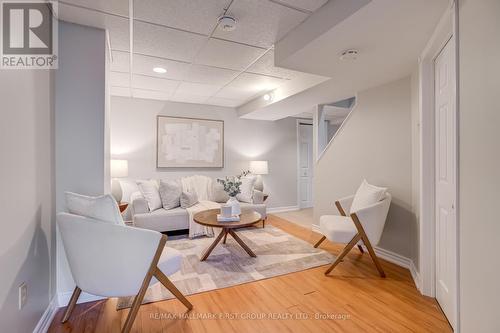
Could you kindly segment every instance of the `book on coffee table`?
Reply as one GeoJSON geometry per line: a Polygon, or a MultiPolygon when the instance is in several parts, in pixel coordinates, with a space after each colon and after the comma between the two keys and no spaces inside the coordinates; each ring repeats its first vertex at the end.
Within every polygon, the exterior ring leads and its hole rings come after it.
{"type": "Polygon", "coordinates": [[[240,221],[240,216],[238,215],[233,215],[229,217],[225,217],[220,214],[217,214],[217,221],[220,222],[233,222],[240,221]]]}

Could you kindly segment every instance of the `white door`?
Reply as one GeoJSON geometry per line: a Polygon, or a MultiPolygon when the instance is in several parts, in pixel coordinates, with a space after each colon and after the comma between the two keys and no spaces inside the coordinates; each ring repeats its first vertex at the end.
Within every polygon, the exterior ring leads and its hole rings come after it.
{"type": "Polygon", "coordinates": [[[299,126],[299,138],[298,142],[299,146],[299,187],[300,191],[299,196],[300,200],[299,204],[301,208],[305,208],[312,207],[313,203],[312,191],[313,173],[313,164],[312,166],[313,158],[313,126],[310,124],[301,124],[299,126]]]}
{"type": "Polygon", "coordinates": [[[456,289],[457,278],[456,205],[457,166],[456,157],[456,109],[455,102],[456,86],[454,40],[452,37],[435,60],[435,131],[436,135],[435,150],[436,154],[435,183],[435,193],[436,200],[435,204],[436,236],[436,298],[452,326],[456,327],[457,314],[456,309],[457,300],[456,289]]]}

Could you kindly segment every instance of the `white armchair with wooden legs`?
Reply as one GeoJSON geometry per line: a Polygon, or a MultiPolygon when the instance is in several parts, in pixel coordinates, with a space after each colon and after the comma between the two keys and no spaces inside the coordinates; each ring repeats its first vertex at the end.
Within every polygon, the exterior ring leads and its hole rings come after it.
{"type": "Polygon", "coordinates": [[[320,227],[323,237],[313,247],[317,247],[326,239],[332,242],[347,244],[331,266],[326,270],[325,275],[329,274],[343,259],[356,244],[361,252],[365,253],[361,245],[365,245],[381,277],[386,277],[383,269],[373,249],[378,243],[381,237],[385,223],[391,200],[391,195],[387,192],[385,192],[383,199],[353,212],[348,216],[355,196],[350,196],[339,200],[334,203],[341,215],[326,215],[320,217],[320,227]]]}
{"type": "Polygon", "coordinates": [[[134,228],[123,225],[108,223],[88,217],[65,213],[59,213],[57,219],[70,269],[76,284],[74,291],[62,320],[63,324],[68,320],[82,291],[95,295],[107,297],[135,296],[133,303],[121,332],[129,332],[132,326],[147,289],[149,285],[159,281],[178,299],[191,311],[192,305],[182,294],[167,277],[180,269],[181,263],[181,255],[176,249],[165,248],[166,236],[156,231],[134,228]]]}

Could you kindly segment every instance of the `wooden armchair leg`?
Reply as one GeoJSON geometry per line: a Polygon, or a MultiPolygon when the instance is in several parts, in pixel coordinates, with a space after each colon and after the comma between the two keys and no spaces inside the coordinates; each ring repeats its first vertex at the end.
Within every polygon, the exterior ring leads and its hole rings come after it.
{"type": "Polygon", "coordinates": [[[356,246],[358,247],[359,250],[363,255],[364,251],[361,245],[356,246]]]}
{"type": "Polygon", "coordinates": [[[314,246],[314,248],[317,248],[326,238],[326,236],[322,236],[322,237],[314,246]]]}
{"type": "Polygon", "coordinates": [[[76,305],[76,304],[81,292],[81,290],[79,287],[75,287],[75,288],[69,302],[64,314],[63,318],[61,322],[63,323],[67,322],[76,305]]]}
{"type": "Polygon", "coordinates": [[[339,255],[335,261],[327,270],[324,274],[327,275],[336,267],[353,247],[358,243],[361,238],[360,234],[356,234],[353,238],[345,247],[339,255]]]}
{"type": "Polygon", "coordinates": [[[381,277],[384,278],[386,277],[385,273],[380,263],[366,234],[363,228],[359,219],[355,213],[354,212],[351,216],[351,217],[358,231],[361,236],[361,238],[369,253],[381,277]]]}
{"type": "Polygon", "coordinates": [[[194,307],[192,305],[185,297],[177,288],[160,269],[156,268],[154,275],[175,297],[185,305],[188,310],[190,310],[194,307]]]}

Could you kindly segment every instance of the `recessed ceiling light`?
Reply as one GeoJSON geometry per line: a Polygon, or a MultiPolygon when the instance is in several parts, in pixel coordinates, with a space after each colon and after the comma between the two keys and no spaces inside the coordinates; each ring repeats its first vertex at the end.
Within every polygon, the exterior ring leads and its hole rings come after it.
{"type": "Polygon", "coordinates": [[[358,51],[354,49],[350,49],[342,52],[340,56],[340,60],[345,61],[353,61],[357,59],[358,55],[358,51]]]}
{"type": "Polygon", "coordinates": [[[264,95],[263,98],[265,101],[269,101],[272,100],[272,95],[269,93],[268,93],[264,95]]]}
{"type": "Polygon", "coordinates": [[[167,72],[168,71],[164,68],[160,67],[157,67],[153,68],[153,71],[157,73],[161,73],[162,74],[167,72]]]}

